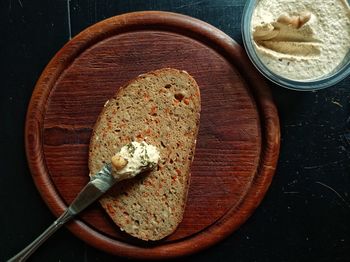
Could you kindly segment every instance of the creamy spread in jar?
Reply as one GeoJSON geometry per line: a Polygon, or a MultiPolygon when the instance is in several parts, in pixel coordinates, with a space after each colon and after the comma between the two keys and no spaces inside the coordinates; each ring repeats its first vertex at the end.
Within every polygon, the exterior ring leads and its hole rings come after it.
{"type": "Polygon", "coordinates": [[[347,0],[330,0],[326,1],[304,0],[297,1],[281,0],[259,0],[252,15],[251,27],[254,42],[254,46],[260,59],[272,72],[286,78],[294,80],[310,80],[320,78],[331,73],[341,64],[348,53],[350,49],[350,8],[347,0]]]}

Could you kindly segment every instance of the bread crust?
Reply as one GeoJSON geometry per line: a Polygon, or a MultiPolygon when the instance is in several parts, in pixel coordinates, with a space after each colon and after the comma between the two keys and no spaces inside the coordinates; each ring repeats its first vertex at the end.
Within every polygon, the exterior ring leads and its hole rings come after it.
{"type": "Polygon", "coordinates": [[[193,160],[200,119],[200,92],[196,81],[186,72],[171,68],[164,68],[141,75],[130,81],[118,90],[114,97],[107,101],[95,124],[90,141],[89,158],[89,168],[92,175],[96,173],[122,146],[132,141],[145,141],[156,146],[160,152],[161,159],[158,168],[146,174],[140,175],[133,179],[120,182],[99,201],[112,219],[122,230],[135,237],[144,240],[159,240],[173,233],[182,220],[190,181],[190,167],[193,160]]]}

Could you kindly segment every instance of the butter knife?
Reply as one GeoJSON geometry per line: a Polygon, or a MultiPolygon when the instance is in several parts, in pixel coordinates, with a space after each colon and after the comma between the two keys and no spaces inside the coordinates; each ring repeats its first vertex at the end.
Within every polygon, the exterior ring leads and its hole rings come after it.
{"type": "Polygon", "coordinates": [[[112,165],[113,164],[109,163],[104,165],[102,169],[94,176],[92,177],[90,182],[83,188],[75,199],[60,217],[55,221],[39,236],[31,243],[25,248],[16,255],[8,260],[8,262],[15,262],[26,261],[32,253],[46,241],[49,237],[66,223],[100,197],[118,181],[118,179],[113,177],[112,172],[112,165]]]}

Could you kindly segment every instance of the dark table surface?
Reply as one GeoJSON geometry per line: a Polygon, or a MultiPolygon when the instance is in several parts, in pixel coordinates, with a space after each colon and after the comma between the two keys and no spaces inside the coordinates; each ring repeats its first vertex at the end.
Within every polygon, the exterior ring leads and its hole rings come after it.
{"type": "MultiPolygon", "coordinates": [[[[337,85],[325,90],[314,92],[299,92],[291,91],[269,84],[279,110],[282,137],[280,157],[276,174],[267,195],[252,216],[241,228],[219,244],[200,253],[185,259],[194,261],[350,261],[350,106],[350,77],[337,85]]],[[[0,58],[1,68],[0,133],[1,149],[0,202],[2,211],[0,217],[0,262],[13,255],[31,241],[53,221],[54,217],[44,203],[34,185],[26,161],[24,143],[24,127],[26,110],[36,81],[51,57],[71,38],[87,27],[99,21],[112,16],[132,11],[145,10],[166,10],[189,15],[205,21],[219,28],[241,44],[240,21],[245,0],[191,1],[168,1],[64,0],[41,1],[15,0],[0,0],[0,58]]],[[[64,228],[59,231],[33,255],[30,261],[124,261],[125,259],[112,256],[90,247],[64,228]]]]}

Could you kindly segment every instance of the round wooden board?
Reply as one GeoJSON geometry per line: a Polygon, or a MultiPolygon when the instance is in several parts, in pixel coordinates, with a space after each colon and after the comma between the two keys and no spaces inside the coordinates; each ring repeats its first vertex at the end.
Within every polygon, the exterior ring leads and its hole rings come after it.
{"type": "Polygon", "coordinates": [[[196,252],[216,243],[236,230],[252,213],[261,201],[271,182],[278,158],[280,138],[278,115],[270,94],[261,76],[254,70],[241,47],[221,31],[203,22],[187,16],[172,13],[151,11],[125,14],[102,21],[86,29],[65,45],[49,63],[37,83],[29,105],[26,123],[26,150],[30,168],[37,187],[50,209],[56,216],[60,215],[88,181],[88,146],[92,128],[104,104],[123,84],[140,74],[163,67],[172,67],[188,71],[197,81],[201,89],[202,108],[200,126],[187,204],[183,220],[174,234],[163,240],[153,243],[145,243],[127,236],[120,231],[97,203],[91,206],[75,220],[68,224],[68,228],[77,236],[91,245],[113,254],[137,258],[159,259],[184,255],[196,252]]]}

